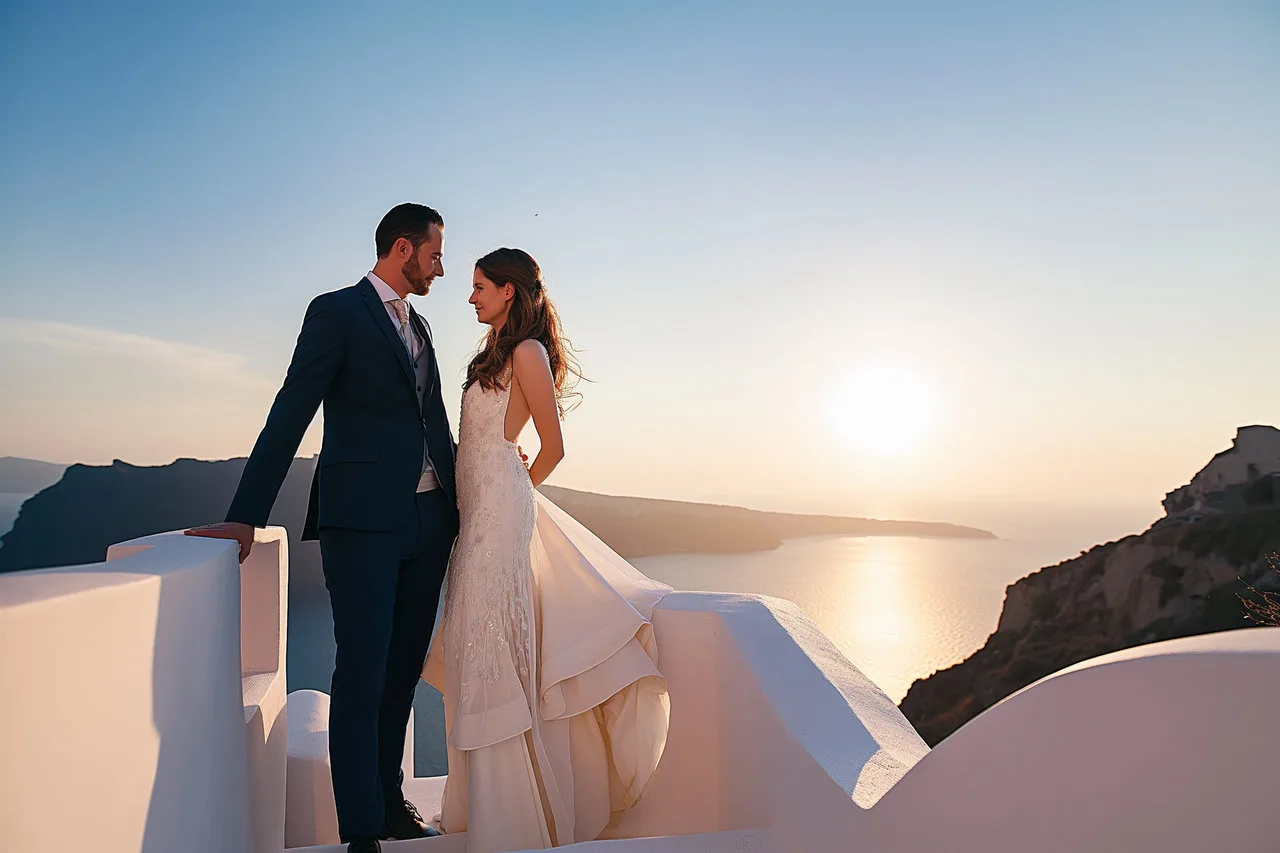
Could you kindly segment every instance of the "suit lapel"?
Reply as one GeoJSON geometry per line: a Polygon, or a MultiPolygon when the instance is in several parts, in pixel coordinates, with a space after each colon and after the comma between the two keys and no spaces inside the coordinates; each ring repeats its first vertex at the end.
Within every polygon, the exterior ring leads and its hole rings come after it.
{"type": "Polygon", "coordinates": [[[430,328],[423,317],[411,307],[409,309],[411,321],[424,342],[428,345],[433,345],[433,342],[430,328]]]}
{"type": "Polygon", "coordinates": [[[428,358],[429,377],[420,402],[424,401],[434,390],[440,379],[437,361],[435,357],[433,342],[429,327],[421,316],[410,307],[410,321],[422,342],[422,351],[419,358],[428,358]]]}
{"type": "Polygon", "coordinates": [[[404,375],[412,390],[415,386],[415,379],[407,350],[385,307],[369,279],[365,278],[360,282],[359,289],[373,321],[400,355],[399,359],[404,375]]]}

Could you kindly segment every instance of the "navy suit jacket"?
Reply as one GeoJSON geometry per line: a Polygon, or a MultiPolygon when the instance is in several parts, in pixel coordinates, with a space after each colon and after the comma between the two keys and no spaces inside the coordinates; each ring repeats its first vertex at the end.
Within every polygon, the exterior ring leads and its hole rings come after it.
{"type": "Polygon", "coordinates": [[[415,311],[411,316],[425,347],[420,357],[429,359],[429,379],[419,394],[410,358],[376,290],[366,277],[354,286],[317,296],[307,310],[288,372],[244,469],[226,520],[264,527],[302,437],[322,402],[324,407],[324,434],[302,539],[315,539],[321,526],[383,532],[409,520],[415,510],[414,497],[421,472],[425,444],[442,488],[456,511],[455,446],[441,396],[440,376],[428,328],[415,311]]]}

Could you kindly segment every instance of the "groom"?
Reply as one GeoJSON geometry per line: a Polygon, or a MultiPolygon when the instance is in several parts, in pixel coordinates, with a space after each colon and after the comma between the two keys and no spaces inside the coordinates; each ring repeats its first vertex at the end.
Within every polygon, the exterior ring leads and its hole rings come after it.
{"type": "Polygon", "coordinates": [[[454,444],[441,396],[441,383],[429,327],[406,303],[407,294],[426,295],[442,268],[443,219],[434,209],[416,204],[401,204],[388,212],[376,229],[377,263],[357,285],[316,297],[307,310],[289,369],[246,465],[225,522],[189,530],[188,534],[238,540],[242,562],[252,547],[255,527],[263,527],[302,438],[320,405],[324,404],[324,435],[302,539],[319,539],[337,646],[330,714],[330,757],[340,833],[352,853],[380,850],[378,838],[416,838],[434,833],[403,795],[399,772],[412,700],[427,651],[444,574],[459,523],[454,478],[454,444]]]}

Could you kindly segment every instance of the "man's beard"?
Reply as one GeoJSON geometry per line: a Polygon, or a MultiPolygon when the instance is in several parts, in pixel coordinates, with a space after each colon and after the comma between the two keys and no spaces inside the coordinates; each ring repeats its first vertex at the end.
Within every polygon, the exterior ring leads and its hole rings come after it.
{"type": "Polygon", "coordinates": [[[410,286],[411,291],[416,295],[427,295],[432,279],[426,275],[422,269],[415,255],[405,262],[402,268],[402,273],[410,286]]]}

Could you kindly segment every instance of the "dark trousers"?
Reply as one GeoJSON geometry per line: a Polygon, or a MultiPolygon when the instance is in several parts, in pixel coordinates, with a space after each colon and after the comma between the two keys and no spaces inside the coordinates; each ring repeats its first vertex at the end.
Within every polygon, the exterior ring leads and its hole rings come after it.
{"type": "Polygon", "coordinates": [[[416,495],[416,512],[394,530],[381,533],[332,528],[319,530],[323,568],[332,608],[336,646],[335,670],[332,680],[329,731],[330,759],[340,835],[344,843],[358,837],[382,835],[387,810],[403,801],[399,775],[409,715],[432,632],[440,591],[457,527],[456,515],[442,489],[416,495]]]}

